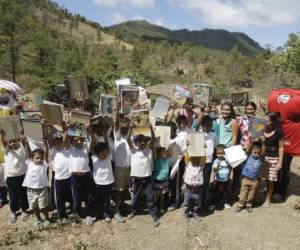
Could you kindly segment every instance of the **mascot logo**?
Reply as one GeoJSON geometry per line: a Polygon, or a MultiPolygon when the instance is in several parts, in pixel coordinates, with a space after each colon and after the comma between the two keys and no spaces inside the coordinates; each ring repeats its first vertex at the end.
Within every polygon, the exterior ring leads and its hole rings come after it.
{"type": "Polygon", "coordinates": [[[281,103],[285,104],[289,102],[291,96],[287,94],[280,94],[277,99],[278,104],[279,103],[281,103]]]}

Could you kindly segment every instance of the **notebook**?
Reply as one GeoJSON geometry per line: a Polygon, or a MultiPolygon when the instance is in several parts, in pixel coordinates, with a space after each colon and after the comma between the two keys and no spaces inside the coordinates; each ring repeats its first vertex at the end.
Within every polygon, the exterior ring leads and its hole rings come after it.
{"type": "Polygon", "coordinates": [[[205,137],[204,133],[193,132],[187,134],[187,145],[188,143],[187,149],[188,155],[191,157],[204,157],[206,156],[205,149],[205,137]]]}
{"type": "Polygon", "coordinates": [[[246,160],[247,160],[247,156],[241,145],[236,145],[225,149],[225,157],[228,162],[231,166],[233,168],[237,167],[238,166],[246,160]]]}

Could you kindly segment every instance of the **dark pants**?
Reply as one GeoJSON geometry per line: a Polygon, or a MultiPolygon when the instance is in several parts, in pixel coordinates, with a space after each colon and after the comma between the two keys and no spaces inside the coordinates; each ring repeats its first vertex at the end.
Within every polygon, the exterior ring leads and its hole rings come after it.
{"type": "Polygon", "coordinates": [[[133,190],[132,209],[137,212],[138,206],[138,201],[140,196],[144,191],[146,198],[147,204],[149,211],[153,218],[157,218],[158,216],[158,212],[154,194],[153,181],[151,175],[150,177],[146,177],[142,179],[134,179],[133,182],[133,190]]]}
{"type": "Polygon", "coordinates": [[[180,206],[180,197],[181,189],[183,182],[183,177],[185,168],[185,164],[183,159],[179,164],[179,168],[177,173],[176,174],[172,180],[171,178],[169,183],[170,190],[169,188],[170,194],[170,200],[169,202],[171,206],[178,207],[180,206]]]}
{"type": "Polygon", "coordinates": [[[81,209],[81,201],[83,200],[85,203],[85,208],[86,216],[92,216],[93,191],[94,186],[94,182],[90,172],[88,172],[83,175],[72,175],[71,180],[72,185],[73,205],[73,211],[78,214],[82,216],[81,209]]]}
{"type": "Polygon", "coordinates": [[[7,190],[5,186],[4,187],[0,187],[0,201],[2,205],[6,203],[7,203],[7,190]]]}
{"type": "Polygon", "coordinates": [[[67,201],[71,203],[72,205],[72,195],[71,180],[71,176],[70,178],[61,180],[54,180],[54,188],[55,198],[55,202],[57,209],[59,218],[66,218],[66,208],[65,204],[67,201]]]}
{"type": "Polygon", "coordinates": [[[229,204],[231,200],[229,191],[229,187],[230,181],[224,182],[215,181],[214,183],[214,187],[212,199],[212,204],[216,204],[220,202],[222,199],[224,204],[228,203],[229,204]]]}
{"type": "Polygon", "coordinates": [[[282,170],[279,172],[278,181],[275,183],[274,192],[280,195],[284,198],[286,197],[290,179],[290,168],[293,157],[292,155],[284,154],[282,166],[282,170]]]}
{"type": "Polygon", "coordinates": [[[111,218],[111,208],[110,203],[113,185],[113,182],[112,184],[106,185],[95,185],[95,195],[96,207],[100,209],[99,210],[102,210],[105,218],[111,218]]]}
{"type": "Polygon", "coordinates": [[[21,207],[22,211],[26,211],[29,207],[28,203],[27,192],[27,188],[22,186],[25,176],[26,175],[20,175],[22,176],[11,177],[7,177],[6,182],[8,192],[9,196],[9,202],[10,208],[12,213],[16,213],[21,207]]]}
{"type": "Polygon", "coordinates": [[[205,164],[205,166],[203,170],[203,177],[204,181],[201,191],[201,203],[204,204],[205,204],[206,200],[207,191],[210,183],[210,180],[212,168],[212,163],[209,163],[205,164]]]}
{"type": "Polygon", "coordinates": [[[183,209],[185,215],[188,215],[190,211],[194,214],[198,214],[199,209],[201,204],[201,198],[202,188],[201,188],[194,190],[187,187],[186,186],[184,197],[183,209]]]}
{"type": "Polygon", "coordinates": [[[238,188],[239,189],[241,185],[241,175],[242,169],[244,165],[244,163],[234,168],[233,169],[232,187],[232,189],[233,193],[237,192],[238,188]]]}

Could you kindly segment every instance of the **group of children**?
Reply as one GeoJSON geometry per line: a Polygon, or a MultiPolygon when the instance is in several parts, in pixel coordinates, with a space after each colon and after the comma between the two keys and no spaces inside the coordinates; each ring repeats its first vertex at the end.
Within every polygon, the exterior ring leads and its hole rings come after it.
{"type": "MultiPolygon", "coordinates": [[[[218,137],[215,128],[215,118],[211,113],[209,107],[203,107],[201,121],[194,129],[189,119],[190,112],[177,114],[176,123],[168,118],[162,125],[171,127],[171,139],[170,144],[167,148],[157,147],[154,131],[150,124],[151,138],[141,135],[132,136],[133,124],[129,118],[120,114],[118,108],[114,126],[109,129],[100,127],[95,124],[86,124],[87,138],[67,135],[68,124],[62,124],[62,131],[52,133],[52,127],[43,119],[44,135],[44,147],[31,151],[25,138],[4,142],[5,149],[4,153],[5,159],[3,166],[11,213],[10,222],[15,224],[18,210],[22,209],[22,220],[26,221],[29,216],[28,211],[33,211],[36,217],[35,226],[42,223],[40,212],[45,216],[44,223],[51,223],[48,212],[50,200],[49,165],[54,169],[52,173],[55,205],[59,219],[63,221],[68,218],[66,207],[66,203],[70,203],[72,207],[72,216],[79,221],[83,216],[87,225],[91,225],[102,216],[107,224],[112,221],[112,203],[114,208],[114,217],[117,222],[121,223],[125,222],[124,212],[121,208],[129,189],[131,193],[131,212],[127,215],[128,220],[132,219],[138,212],[144,196],[149,212],[153,219],[153,225],[157,227],[160,223],[159,217],[167,211],[171,211],[181,206],[181,187],[185,187],[182,207],[184,220],[188,222],[191,215],[195,220],[200,221],[199,211],[201,207],[206,207],[212,212],[221,201],[225,208],[230,208],[233,201],[230,178],[232,169],[225,157],[225,145],[218,142],[218,137]],[[193,129],[205,133],[205,161],[200,157],[190,157],[187,153],[188,135],[193,129]],[[214,181],[211,189],[211,172],[214,172],[214,181]],[[86,203],[83,210],[81,202],[86,203]]],[[[264,164],[264,155],[266,151],[265,139],[261,138],[251,144],[247,161],[243,164],[241,176],[241,186],[239,200],[235,209],[237,213],[245,208],[251,213],[253,203],[264,164]]]]}

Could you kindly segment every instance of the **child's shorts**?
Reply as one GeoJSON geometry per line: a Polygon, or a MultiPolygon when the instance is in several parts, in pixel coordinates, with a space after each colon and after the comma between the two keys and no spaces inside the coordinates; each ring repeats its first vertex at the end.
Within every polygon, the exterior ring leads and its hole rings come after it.
{"type": "Polygon", "coordinates": [[[124,191],[130,188],[131,186],[131,182],[130,171],[130,167],[120,167],[116,166],[114,169],[114,175],[115,181],[114,186],[114,190],[119,191],[124,191]]]}
{"type": "Polygon", "coordinates": [[[47,186],[46,188],[41,188],[37,189],[27,188],[27,192],[29,205],[29,210],[32,210],[36,208],[43,209],[48,207],[49,203],[49,194],[47,186]]]}

